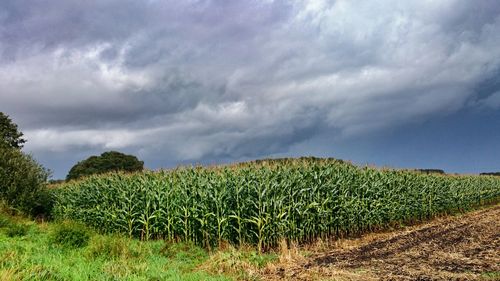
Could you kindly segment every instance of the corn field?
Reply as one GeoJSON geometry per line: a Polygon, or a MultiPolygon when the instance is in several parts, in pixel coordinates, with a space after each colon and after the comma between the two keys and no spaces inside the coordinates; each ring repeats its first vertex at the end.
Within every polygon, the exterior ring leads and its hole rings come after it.
{"type": "Polygon", "coordinates": [[[208,248],[216,246],[223,241],[235,244],[255,244],[260,251],[276,245],[282,239],[299,243],[308,242],[318,238],[326,238],[352,235],[397,224],[429,219],[437,215],[470,209],[476,206],[497,201],[500,197],[500,179],[492,176],[454,176],[428,175],[409,171],[381,170],[370,168],[361,168],[336,160],[321,160],[301,159],[297,160],[255,162],[234,166],[208,168],[194,167],[167,171],[126,174],[119,173],[90,177],[80,181],[67,183],[55,190],[54,216],[59,219],[69,219],[82,222],[103,232],[117,232],[146,240],[159,238],[175,241],[190,241],[208,248]]]}

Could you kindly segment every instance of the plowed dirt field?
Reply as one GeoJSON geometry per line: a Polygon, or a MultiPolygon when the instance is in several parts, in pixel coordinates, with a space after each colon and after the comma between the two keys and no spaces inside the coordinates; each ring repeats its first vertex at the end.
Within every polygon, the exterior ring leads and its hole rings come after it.
{"type": "Polygon", "coordinates": [[[309,255],[276,264],[266,269],[262,274],[263,280],[500,280],[500,205],[494,206],[470,213],[436,219],[431,222],[392,232],[369,234],[359,238],[338,240],[326,247],[311,247],[309,255]]]}

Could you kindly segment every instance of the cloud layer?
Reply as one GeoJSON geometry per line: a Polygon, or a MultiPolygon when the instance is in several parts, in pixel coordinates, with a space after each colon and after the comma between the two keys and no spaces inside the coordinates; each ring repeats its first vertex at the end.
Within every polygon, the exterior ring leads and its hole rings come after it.
{"type": "Polygon", "coordinates": [[[282,153],[319,135],[326,135],[332,139],[347,139],[452,113],[470,106],[491,110],[499,109],[498,89],[480,93],[476,86],[500,73],[500,6],[496,0],[472,1],[447,0],[439,1],[274,1],[270,0],[252,1],[197,0],[185,1],[150,1],[116,0],[94,1],[61,0],[51,1],[7,0],[0,2],[0,110],[12,115],[24,131],[29,141],[27,148],[37,153],[119,149],[131,151],[146,159],[163,157],[172,163],[189,160],[249,158],[282,153]]]}

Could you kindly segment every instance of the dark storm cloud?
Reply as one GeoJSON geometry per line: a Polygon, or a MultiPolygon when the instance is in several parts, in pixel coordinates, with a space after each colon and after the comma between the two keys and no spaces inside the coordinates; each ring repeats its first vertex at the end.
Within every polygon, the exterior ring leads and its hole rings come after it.
{"type": "Polygon", "coordinates": [[[268,5],[257,3],[248,6],[243,2],[214,3],[210,1],[148,1],[100,1],[92,2],[70,1],[40,1],[34,2],[8,1],[3,3],[1,44],[4,54],[6,72],[23,72],[24,76],[6,74],[3,95],[8,97],[3,105],[8,108],[24,103],[19,111],[26,119],[25,126],[30,127],[70,125],[95,126],[96,122],[102,123],[109,122],[125,123],[134,120],[169,114],[189,109],[201,102],[216,103],[225,86],[224,67],[229,72],[232,66],[223,66],[238,54],[238,48],[258,33],[260,29],[268,28],[285,16],[288,8],[275,2],[268,5]],[[42,96],[42,101],[25,103],[27,96],[42,96]],[[229,42],[238,42],[233,50],[226,49],[229,42]]]}
{"type": "Polygon", "coordinates": [[[102,42],[122,43],[127,40],[144,39],[152,44],[141,48],[140,56],[151,51],[150,47],[159,41],[164,42],[170,37],[172,41],[190,39],[198,41],[210,41],[215,44],[214,39],[231,37],[237,40],[244,40],[254,35],[255,29],[272,26],[273,22],[286,16],[287,6],[277,1],[267,5],[255,2],[249,3],[237,1],[161,1],[110,0],[100,1],[53,1],[7,0],[0,3],[1,36],[4,54],[9,60],[23,55],[25,49],[37,47],[36,51],[47,51],[55,47],[76,48],[102,42]]]}
{"type": "Polygon", "coordinates": [[[471,107],[481,110],[498,110],[498,89],[490,82],[500,68],[500,8],[496,0],[474,1],[256,1],[154,1],[111,0],[99,1],[7,1],[0,2],[0,108],[14,117],[30,140],[26,148],[45,156],[50,151],[61,153],[121,149],[140,154],[146,160],[164,156],[171,163],[188,160],[240,159],[287,152],[290,147],[306,147],[309,139],[325,136],[332,140],[355,138],[386,129],[421,122],[471,107]]]}
{"type": "Polygon", "coordinates": [[[47,51],[60,46],[76,48],[102,41],[120,41],[130,36],[131,32],[137,31],[147,23],[147,6],[137,1],[53,1],[5,0],[0,5],[0,20],[2,28],[0,34],[3,44],[3,58],[13,60],[26,54],[25,52],[47,51]]]}
{"type": "MultiPolygon", "coordinates": [[[[212,89],[195,81],[184,80],[184,78],[174,74],[157,79],[152,87],[128,92],[128,91],[121,92],[120,96],[107,100],[98,96],[94,99],[82,101],[78,103],[65,100],[58,101],[51,98],[35,103],[27,103],[22,107],[15,110],[21,115],[21,119],[29,123],[24,125],[27,129],[48,126],[70,126],[85,129],[95,128],[103,125],[110,124],[116,126],[139,127],[144,125],[136,123],[158,116],[168,116],[194,108],[208,97],[219,95],[223,89],[212,89]]],[[[19,98],[9,102],[13,107],[21,102],[23,96],[17,96],[19,98]]],[[[82,91],[81,95],[91,94],[82,91]]],[[[99,93],[104,96],[109,93],[99,93]]]]}

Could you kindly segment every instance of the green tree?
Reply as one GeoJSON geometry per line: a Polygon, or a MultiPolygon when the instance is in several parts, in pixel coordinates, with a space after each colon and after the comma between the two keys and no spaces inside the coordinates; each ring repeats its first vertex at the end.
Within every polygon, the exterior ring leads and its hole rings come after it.
{"type": "Polygon", "coordinates": [[[37,215],[41,214],[48,215],[51,207],[51,199],[45,185],[50,172],[42,166],[30,155],[23,153],[21,149],[26,141],[22,138],[23,134],[18,129],[16,124],[4,113],[0,112],[0,200],[9,206],[26,214],[37,215]]]}
{"type": "Polygon", "coordinates": [[[12,122],[8,115],[7,115],[0,111],[0,140],[10,147],[18,149],[22,148],[26,140],[22,138],[23,134],[22,132],[18,131],[18,128],[16,124],[12,122]]]}
{"type": "Polygon", "coordinates": [[[425,174],[445,174],[444,170],[438,169],[417,169],[417,171],[418,171],[425,174]]]}
{"type": "Polygon", "coordinates": [[[484,173],[480,173],[480,175],[489,176],[487,175],[494,176],[500,176],[500,172],[486,172],[484,173]]]}
{"type": "Polygon", "coordinates": [[[111,151],[103,153],[99,156],[92,156],[84,160],[79,162],[71,168],[66,178],[68,180],[77,179],[84,176],[88,176],[94,174],[100,174],[113,171],[125,171],[130,172],[139,171],[143,170],[144,166],[144,161],[139,161],[136,157],[132,155],[128,155],[115,151],[111,151]]]}
{"type": "Polygon", "coordinates": [[[5,144],[0,144],[0,199],[9,206],[14,208],[26,214],[37,215],[42,214],[47,215],[50,211],[48,194],[46,193],[45,184],[50,173],[42,166],[30,155],[21,152],[21,150],[10,147],[5,144]]]}

